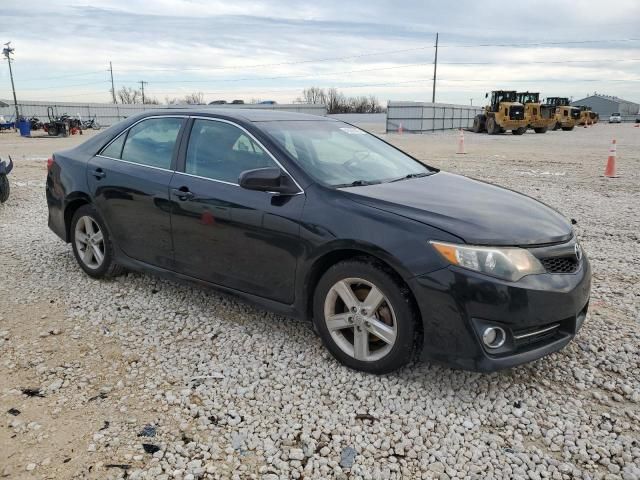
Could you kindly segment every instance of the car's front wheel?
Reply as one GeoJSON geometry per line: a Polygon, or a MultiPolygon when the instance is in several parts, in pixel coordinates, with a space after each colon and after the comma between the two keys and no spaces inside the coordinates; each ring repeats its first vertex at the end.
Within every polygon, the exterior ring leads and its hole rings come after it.
{"type": "Polygon", "coordinates": [[[89,275],[96,278],[112,277],[122,272],[122,268],[114,261],[113,246],[107,230],[99,214],[92,205],[84,205],[77,210],[72,219],[70,232],[73,251],[75,258],[82,269],[89,275]]]}
{"type": "Polygon", "coordinates": [[[410,361],[416,348],[416,330],[417,316],[408,291],[384,265],[364,259],[344,261],[329,268],[319,281],[314,296],[314,322],[326,348],[342,363],[355,369],[377,374],[384,374],[397,369],[410,361]]]}

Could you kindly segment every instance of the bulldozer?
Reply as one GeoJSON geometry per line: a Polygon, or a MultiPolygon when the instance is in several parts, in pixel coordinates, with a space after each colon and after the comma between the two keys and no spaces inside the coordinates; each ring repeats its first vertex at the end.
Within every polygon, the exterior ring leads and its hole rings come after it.
{"type": "Polygon", "coordinates": [[[555,123],[555,107],[540,102],[540,94],[536,92],[518,92],[516,97],[518,102],[524,105],[524,109],[525,119],[528,123],[528,128],[532,128],[537,133],[545,133],[549,127],[552,127],[555,123]]]}
{"type": "Polygon", "coordinates": [[[561,128],[564,131],[572,131],[580,117],[580,108],[570,106],[569,98],[563,97],[547,97],[546,104],[555,107],[555,123],[553,126],[553,130],[557,130],[561,128]]]}
{"type": "MultiPolygon", "coordinates": [[[[515,135],[521,135],[527,131],[527,121],[525,118],[525,106],[517,101],[517,91],[504,91],[500,90],[491,92],[491,100],[490,104],[484,107],[483,112],[474,118],[472,130],[477,133],[485,131],[489,134],[495,134],[502,133],[509,130],[515,135]]],[[[484,95],[487,99],[489,94],[484,95]]]]}

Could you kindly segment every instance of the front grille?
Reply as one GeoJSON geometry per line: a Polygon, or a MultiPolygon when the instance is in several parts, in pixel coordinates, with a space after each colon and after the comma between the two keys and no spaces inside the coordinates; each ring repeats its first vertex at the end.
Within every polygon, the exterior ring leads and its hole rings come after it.
{"type": "Polygon", "coordinates": [[[522,330],[517,330],[513,332],[513,336],[514,342],[517,348],[521,348],[530,345],[546,340],[549,340],[556,336],[561,325],[560,323],[555,323],[553,324],[535,327],[522,330]]]}
{"type": "Polygon", "coordinates": [[[553,257],[540,259],[542,264],[548,273],[575,273],[578,269],[579,263],[575,256],[571,257],[553,257]]]}
{"type": "Polygon", "coordinates": [[[509,109],[509,118],[512,120],[519,120],[524,119],[524,108],[523,106],[515,105],[511,105],[509,109]]]}

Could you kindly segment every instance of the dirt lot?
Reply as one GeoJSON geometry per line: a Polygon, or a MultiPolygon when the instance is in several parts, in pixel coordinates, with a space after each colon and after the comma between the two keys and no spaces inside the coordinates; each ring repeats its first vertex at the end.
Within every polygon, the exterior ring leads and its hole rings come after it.
{"type": "Polygon", "coordinates": [[[382,136],[433,166],[522,191],[553,206],[572,219],[594,269],[591,309],[584,329],[565,350],[533,364],[490,375],[463,372],[431,364],[412,365],[392,375],[376,377],[351,371],[335,363],[306,323],[284,319],[210,290],[169,282],[145,274],[131,273],[108,282],[93,281],[76,266],[70,248],[47,229],[44,190],[46,157],[88,137],[22,139],[10,133],[0,133],[0,158],[12,155],[17,166],[10,177],[12,196],[0,211],[0,478],[151,478],[155,479],[236,478],[335,478],[372,479],[403,478],[640,479],[640,127],[600,124],[592,128],[518,136],[465,134],[467,155],[456,155],[457,132],[382,136]],[[617,138],[619,179],[602,178],[611,138],[617,138]]]}

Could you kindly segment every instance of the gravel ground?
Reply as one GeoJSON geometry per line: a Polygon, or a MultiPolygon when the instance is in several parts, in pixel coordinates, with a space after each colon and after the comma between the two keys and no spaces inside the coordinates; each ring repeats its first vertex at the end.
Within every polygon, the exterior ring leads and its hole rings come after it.
{"type": "Polygon", "coordinates": [[[0,157],[10,152],[16,160],[10,200],[0,210],[0,478],[145,478],[152,479],[254,478],[267,480],[297,478],[386,479],[412,478],[532,479],[640,479],[640,216],[640,128],[599,124],[592,129],[513,136],[466,135],[467,155],[456,155],[456,132],[385,137],[432,165],[520,190],[554,206],[572,219],[595,271],[590,312],[584,328],[568,348],[535,363],[490,375],[453,370],[436,364],[417,364],[380,378],[345,369],[330,357],[307,323],[288,320],[208,289],[165,281],[146,274],[130,273],[111,281],[93,281],[77,268],[70,249],[47,230],[44,184],[46,157],[53,151],[83,139],[17,139],[11,134],[0,134],[0,157]],[[618,179],[602,179],[609,144],[614,134],[618,140],[618,179]]]}

